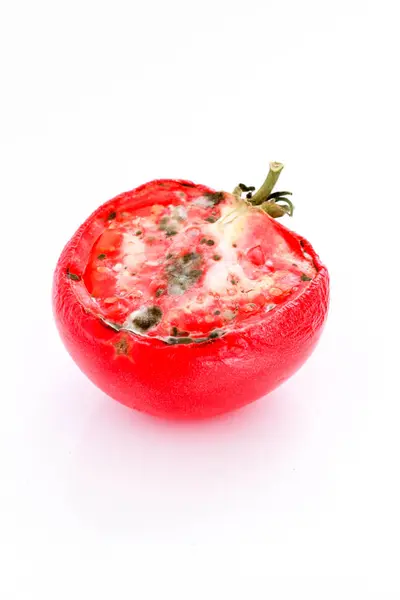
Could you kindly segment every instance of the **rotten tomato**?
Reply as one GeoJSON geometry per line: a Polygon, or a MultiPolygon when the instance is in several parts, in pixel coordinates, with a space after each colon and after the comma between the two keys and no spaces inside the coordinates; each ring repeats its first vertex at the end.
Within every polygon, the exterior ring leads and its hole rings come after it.
{"type": "Polygon", "coordinates": [[[271,163],[267,179],[257,192],[254,187],[239,184],[231,194],[181,180],[155,180],[114,198],[97,209],[76,232],[63,250],[55,272],[53,292],[54,313],[60,334],[69,352],[80,368],[102,390],[125,405],[160,416],[197,418],[211,416],[240,407],[268,393],[294,373],[308,357],[317,343],[327,314],[329,291],[328,273],[310,243],[278,222],[277,218],[294,212],[289,192],[272,192],[282,168],[281,163],[271,163]]]}

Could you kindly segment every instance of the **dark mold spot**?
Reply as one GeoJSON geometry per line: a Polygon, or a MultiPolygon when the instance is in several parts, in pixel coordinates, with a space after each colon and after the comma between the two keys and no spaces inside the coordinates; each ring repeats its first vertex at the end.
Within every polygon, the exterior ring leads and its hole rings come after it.
{"type": "Polygon", "coordinates": [[[157,306],[151,306],[143,309],[133,318],[132,323],[135,328],[143,332],[157,325],[161,321],[162,317],[162,313],[161,309],[157,306]]]}
{"type": "Polygon", "coordinates": [[[184,255],[183,255],[182,259],[184,264],[187,264],[188,262],[200,259],[200,255],[194,252],[191,252],[184,255]]]}
{"type": "Polygon", "coordinates": [[[170,337],[165,340],[167,344],[171,345],[184,344],[188,344],[193,343],[193,339],[189,337],[170,337]]]}
{"type": "Polygon", "coordinates": [[[74,281],[79,281],[81,280],[81,276],[71,272],[67,268],[66,275],[69,279],[70,279],[74,281]]]}
{"type": "Polygon", "coordinates": [[[214,206],[219,204],[219,203],[223,201],[224,197],[224,192],[216,192],[212,193],[208,193],[204,194],[204,195],[214,206]]]}
{"type": "Polygon", "coordinates": [[[129,351],[129,345],[127,340],[124,336],[114,344],[114,345],[116,349],[117,355],[127,355],[129,351]]]}
{"type": "Polygon", "coordinates": [[[195,284],[202,274],[202,270],[199,268],[201,264],[201,256],[194,252],[185,254],[181,257],[177,258],[165,267],[168,283],[168,292],[172,295],[182,295],[187,290],[195,284]]]}
{"type": "Polygon", "coordinates": [[[169,218],[167,217],[162,217],[159,223],[159,229],[163,231],[167,229],[169,218]]]}

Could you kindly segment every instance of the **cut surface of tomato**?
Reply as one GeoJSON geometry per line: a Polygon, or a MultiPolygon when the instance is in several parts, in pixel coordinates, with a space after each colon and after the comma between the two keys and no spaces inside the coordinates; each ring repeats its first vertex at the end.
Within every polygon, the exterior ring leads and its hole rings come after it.
{"type": "Polygon", "coordinates": [[[125,206],[123,211],[113,211],[104,223],[104,230],[94,243],[84,274],[84,282],[91,297],[94,309],[114,324],[139,335],[158,338],[168,343],[200,343],[212,336],[219,337],[230,331],[249,326],[264,318],[279,305],[292,299],[306,287],[317,273],[311,257],[304,252],[299,242],[288,241],[276,227],[273,219],[260,209],[248,206],[230,193],[205,193],[195,188],[182,191],[163,191],[162,186],[151,204],[144,208],[125,206]]]}

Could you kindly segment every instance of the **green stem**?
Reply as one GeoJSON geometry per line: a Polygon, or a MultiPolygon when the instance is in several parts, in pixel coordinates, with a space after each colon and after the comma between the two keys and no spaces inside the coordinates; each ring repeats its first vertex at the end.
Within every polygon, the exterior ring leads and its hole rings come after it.
{"type": "Polygon", "coordinates": [[[279,177],[284,165],[282,163],[274,162],[270,162],[270,169],[266,179],[262,185],[249,201],[254,205],[259,205],[266,201],[271,193],[279,177]]]}

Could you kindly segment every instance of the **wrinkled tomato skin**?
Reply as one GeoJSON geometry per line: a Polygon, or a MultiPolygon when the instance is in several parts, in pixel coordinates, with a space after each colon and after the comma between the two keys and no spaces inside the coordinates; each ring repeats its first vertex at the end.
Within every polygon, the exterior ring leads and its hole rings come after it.
{"type": "MultiPolygon", "coordinates": [[[[154,204],[159,186],[169,186],[177,191],[196,184],[179,180],[156,180],[117,197],[104,204],[87,219],[64,248],[55,271],[53,289],[53,309],[58,330],[68,351],[81,370],[105,393],[129,407],[162,417],[175,418],[206,418],[239,408],[267,394],[295,373],[313,351],[321,334],[327,314],[329,299],[329,274],[309,243],[273,219],[273,224],[286,239],[301,243],[305,252],[312,257],[317,273],[315,277],[299,296],[275,309],[263,320],[243,331],[229,332],[223,337],[206,343],[185,345],[170,345],[158,340],[141,337],[125,332],[116,332],[108,327],[84,305],[77,291],[82,284],[66,276],[67,271],[82,273],[85,269],[92,246],[104,226],[104,219],[111,210],[123,209],[124,204],[154,204]]],[[[195,186],[203,192],[215,192],[204,186],[195,186]]]]}

